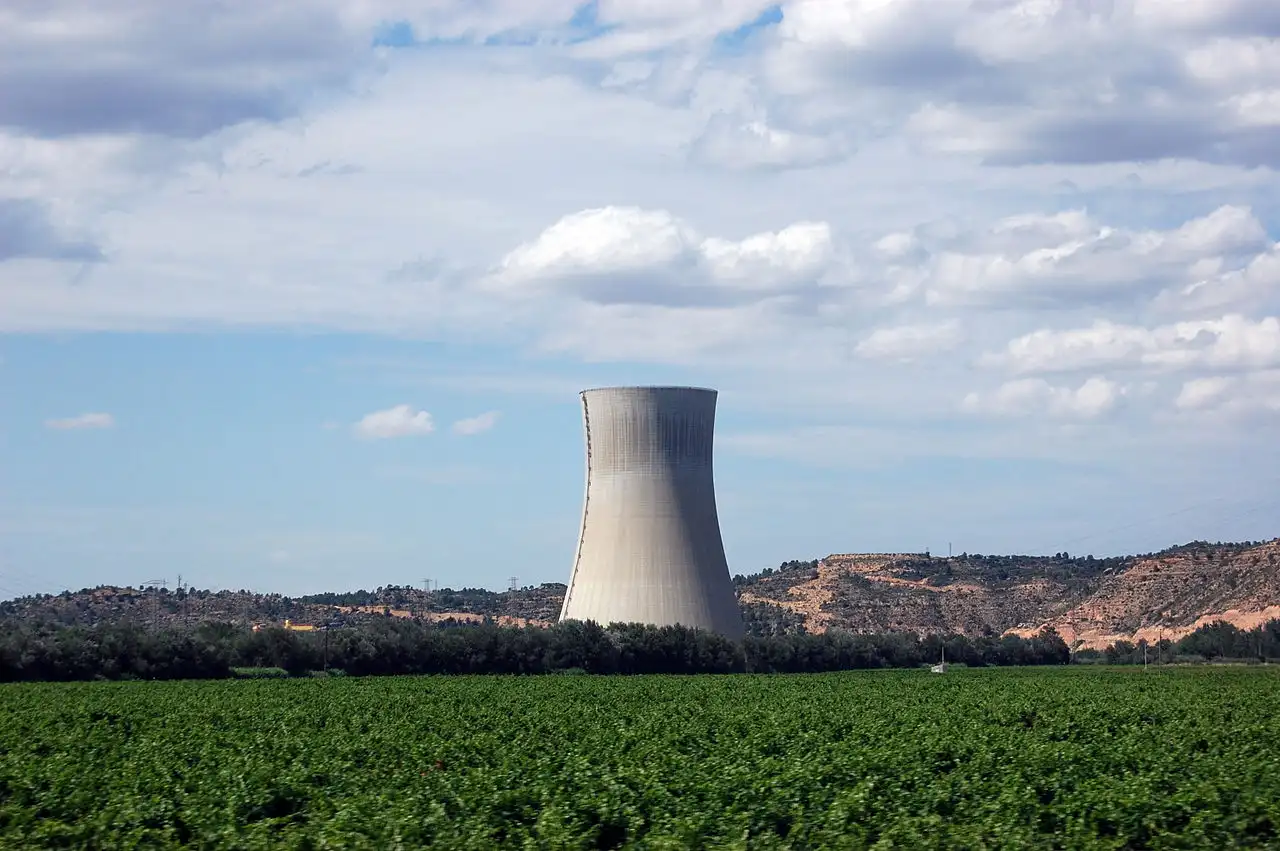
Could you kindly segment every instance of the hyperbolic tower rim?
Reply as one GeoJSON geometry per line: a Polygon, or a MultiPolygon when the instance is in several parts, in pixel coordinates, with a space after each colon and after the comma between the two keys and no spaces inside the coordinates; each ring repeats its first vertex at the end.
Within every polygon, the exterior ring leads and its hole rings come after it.
{"type": "Polygon", "coordinates": [[[616,385],[587,388],[579,392],[580,396],[589,393],[601,391],[640,390],[656,391],[661,390],[672,390],[695,391],[716,394],[718,395],[718,391],[712,388],[686,385],[616,385]]]}

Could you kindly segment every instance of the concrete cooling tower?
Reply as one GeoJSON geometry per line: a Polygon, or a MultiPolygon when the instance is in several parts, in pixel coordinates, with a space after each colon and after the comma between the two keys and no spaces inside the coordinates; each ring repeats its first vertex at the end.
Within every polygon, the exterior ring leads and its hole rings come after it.
{"type": "Polygon", "coordinates": [[[725,556],[716,507],[712,461],[716,390],[679,387],[620,387],[582,391],[587,454],[587,484],[577,551],[561,613],[561,620],[592,620],[600,623],[631,622],[704,628],[737,640],[745,634],[725,556]]]}

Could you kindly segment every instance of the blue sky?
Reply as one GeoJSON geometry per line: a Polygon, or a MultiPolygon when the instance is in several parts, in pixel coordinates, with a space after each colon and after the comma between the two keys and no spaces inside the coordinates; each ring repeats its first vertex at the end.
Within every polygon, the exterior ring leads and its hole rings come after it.
{"type": "Polygon", "coordinates": [[[269,1],[215,26],[182,25],[185,12],[157,0],[126,21],[77,0],[23,10],[0,38],[0,76],[46,97],[0,103],[0,597],[150,579],[294,593],[435,580],[452,586],[565,581],[580,516],[584,465],[578,389],[609,384],[676,383],[718,387],[717,485],[724,538],[734,573],[839,551],[1136,552],[1195,539],[1273,538],[1280,501],[1280,158],[1280,21],[1245,2],[1122,3],[716,2],[323,3],[309,12],[269,1]]]}

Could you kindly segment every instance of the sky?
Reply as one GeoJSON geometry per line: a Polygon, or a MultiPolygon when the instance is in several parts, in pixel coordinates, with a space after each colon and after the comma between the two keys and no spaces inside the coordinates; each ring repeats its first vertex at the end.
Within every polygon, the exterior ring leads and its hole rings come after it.
{"type": "Polygon", "coordinates": [[[717,499],[731,571],[743,573],[835,552],[1135,554],[1191,540],[1269,540],[1280,532],[1280,7],[1260,0],[502,0],[132,1],[127,11],[86,0],[20,0],[0,6],[0,504],[0,597],[147,581],[292,594],[404,584],[501,588],[567,580],[581,516],[585,464],[579,389],[612,384],[689,384],[719,389],[715,452],[717,499]]]}

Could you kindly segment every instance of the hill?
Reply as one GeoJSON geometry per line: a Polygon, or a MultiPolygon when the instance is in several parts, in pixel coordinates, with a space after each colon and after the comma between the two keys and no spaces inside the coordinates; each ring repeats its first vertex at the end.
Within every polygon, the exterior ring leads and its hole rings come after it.
{"type": "MultiPolygon", "coordinates": [[[[1280,538],[1269,542],[1221,543],[1193,542],[1156,553],[1103,559],[1060,553],[1047,557],[962,554],[946,558],[923,554],[834,554],[818,560],[791,562],[734,580],[750,633],[759,635],[844,630],[861,633],[912,632],[917,634],[1030,635],[1052,627],[1073,647],[1102,649],[1120,640],[1175,640],[1219,619],[1247,629],[1280,616],[1280,538]]],[[[289,625],[300,630],[391,617],[460,622],[489,620],[508,625],[547,625],[556,619],[566,586],[557,582],[502,592],[471,588],[429,591],[401,586],[296,597],[238,591],[167,590],[106,587],[0,602],[0,619],[88,625],[129,621],[148,624],[212,621],[289,625]]]]}
{"type": "Polygon", "coordinates": [[[1280,615],[1280,541],[1217,544],[1194,542],[1147,555],[1102,559],[1060,553],[1050,557],[962,555],[936,558],[926,554],[836,554],[814,562],[789,562],[777,570],[735,579],[747,619],[756,624],[801,625],[810,633],[836,628],[862,633],[890,632],[1033,635],[1045,627],[1053,628],[1073,647],[1102,649],[1119,640],[1175,640],[1212,621],[1223,620],[1246,630],[1280,615]]]}
{"type": "Polygon", "coordinates": [[[516,626],[549,624],[557,618],[566,586],[560,583],[550,583],[497,593],[486,589],[442,589],[430,592],[410,587],[388,586],[370,590],[291,597],[247,591],[118,587],[106,586],[55,595],[38,595],[0,602],[0,621],[36,621],[65,625],[87,625],[128,622],[158,626],[215,621],[254,625],[283,624],[299,630],[354,624],[376,618],[414,618],[442,622],[478,622],[490,620],[500,624],[516,626]]]}

